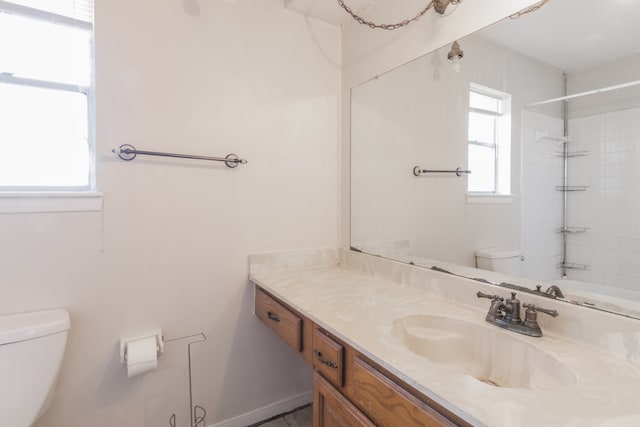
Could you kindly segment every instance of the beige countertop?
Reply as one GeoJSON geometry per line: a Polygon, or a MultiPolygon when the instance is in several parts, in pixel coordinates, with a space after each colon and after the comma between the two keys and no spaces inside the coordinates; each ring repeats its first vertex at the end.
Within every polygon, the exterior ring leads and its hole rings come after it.
{"type": "MultiPolygon", "coordinates": [[[[596,347],[549,332],[539,338],[528,337],[500,329],[483,321],[487,310],[443,297],[422,289],[400,285],[392,281],[352,269],[333,265],[315,268],[304,268],[304,263],[294,263],[281,271],[271,271],[267,268],[252,268],[251,280],[425,394],[474,425],[501,426],[640,426],[640,370],[636,365],[596,347]],[[407,349],[392,331],[394,321],[411,315],[432,315],[464,321],[481,328],[492,328],[514,340],[536,347],[569,368],[574,376],[572,384],[537,389],[498,387],[486,384],[473,377],[437,364],[407,349]]],[[[520,362],[510,348],[498,349],[501,359],[516,366],[520,362]]],[[[553,321],[563,321],[561,316],[553,321]]]]}

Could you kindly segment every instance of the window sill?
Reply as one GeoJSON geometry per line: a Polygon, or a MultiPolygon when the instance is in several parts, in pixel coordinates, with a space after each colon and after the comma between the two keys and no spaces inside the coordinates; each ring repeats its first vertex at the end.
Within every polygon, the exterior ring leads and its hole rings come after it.
{"type": "Polygon", "coordinates": [[[511,204],[516,196],[513,195],[507,195],[485,194],[467,194],[467,204],[511,204]]]}
{"type": "Polygon", "coordinates": [[[72,212],[86,212],[101,211],[103,206],[103,193],[99,192],[2,192],[0,195],[0,214],[35,213],[72,212]]]}

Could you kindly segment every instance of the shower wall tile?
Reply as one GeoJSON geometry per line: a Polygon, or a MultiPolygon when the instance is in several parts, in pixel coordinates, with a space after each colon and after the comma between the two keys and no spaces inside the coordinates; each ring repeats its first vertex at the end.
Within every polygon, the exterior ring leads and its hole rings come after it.
{"type": "MultiPolygon", "coordinates": [[[[568,226],[573,227],[587,227],[586,233],[568,234],[567,262],[588,265],[587,270],[568,270],[568,277],[624,289],[637,289],[640,281],[640,166],[640,108],[571,119],[568,125],[572,140],[568,147],[570,152],[588,151],[586,155],[569,158],[568,185],[588,187],[586,191],[569,192],[568,197],[568,226]]],[[[523,266],[525,276],[540,279],[556,277],[561,273],[557,265],[561,262],[562,238],[555,230],[562,225],[562,193],[554,189],[562,183],[562,159],[556,155],[562,148],[562,144],[543,140],[536,140],[535,136],[544,133],[562,135],[562,121],[526,111],[523,115],[522,202],[522,248],[526,259],[523,266]]]]}
{"type": "Polygon", "coordinates": [[[570,270],[567,274],[572,278],[625,289],[637,289],[640,276],[640,204],[640,108],[626,110],[573,119],[569,120],[569,131],[572,137],[573,150],[589,150],[588,156],[569,159],[569,176],[571,185],[589,185],[587,192],[570,193],[568,215],[570,225],[590,228],[585,234],[569,236],[568,251],[568,262],[590,265],[586,271],[570,270]]]}

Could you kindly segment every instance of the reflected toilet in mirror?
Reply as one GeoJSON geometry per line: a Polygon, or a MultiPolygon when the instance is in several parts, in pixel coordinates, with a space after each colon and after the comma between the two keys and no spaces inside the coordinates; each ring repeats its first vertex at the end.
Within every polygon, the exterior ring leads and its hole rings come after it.
{"type": "Polygon", "coordinates": [[[488,248],[475,251],[476,262],[477,268],[485,270],[498,272],[513,276],[521,276],[521,249],[505,248],[499,248],[488,248]]]}

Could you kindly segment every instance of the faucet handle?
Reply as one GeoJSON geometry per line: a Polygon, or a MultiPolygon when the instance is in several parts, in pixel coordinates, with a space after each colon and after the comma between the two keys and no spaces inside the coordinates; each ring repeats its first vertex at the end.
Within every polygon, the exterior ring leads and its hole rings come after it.
{"type": "Polygon", "coordinates": [[[485,294],[479,291],[477,293],[477,297],[480,298],[485,298],[489,299],[493,301],[502,301],[505,299],[504,298],[498,295],[493,295],[485,294]]]}
{"type": "Polygon", "coordinates": [[[554,309],[555,310],[546,309],[539,307],[537,307],[533,304],[523,304],[523,308],[524,307],[535,312],[541,312],[549,315],[553,317],[556,317],[560,314],[554,309]]]}

